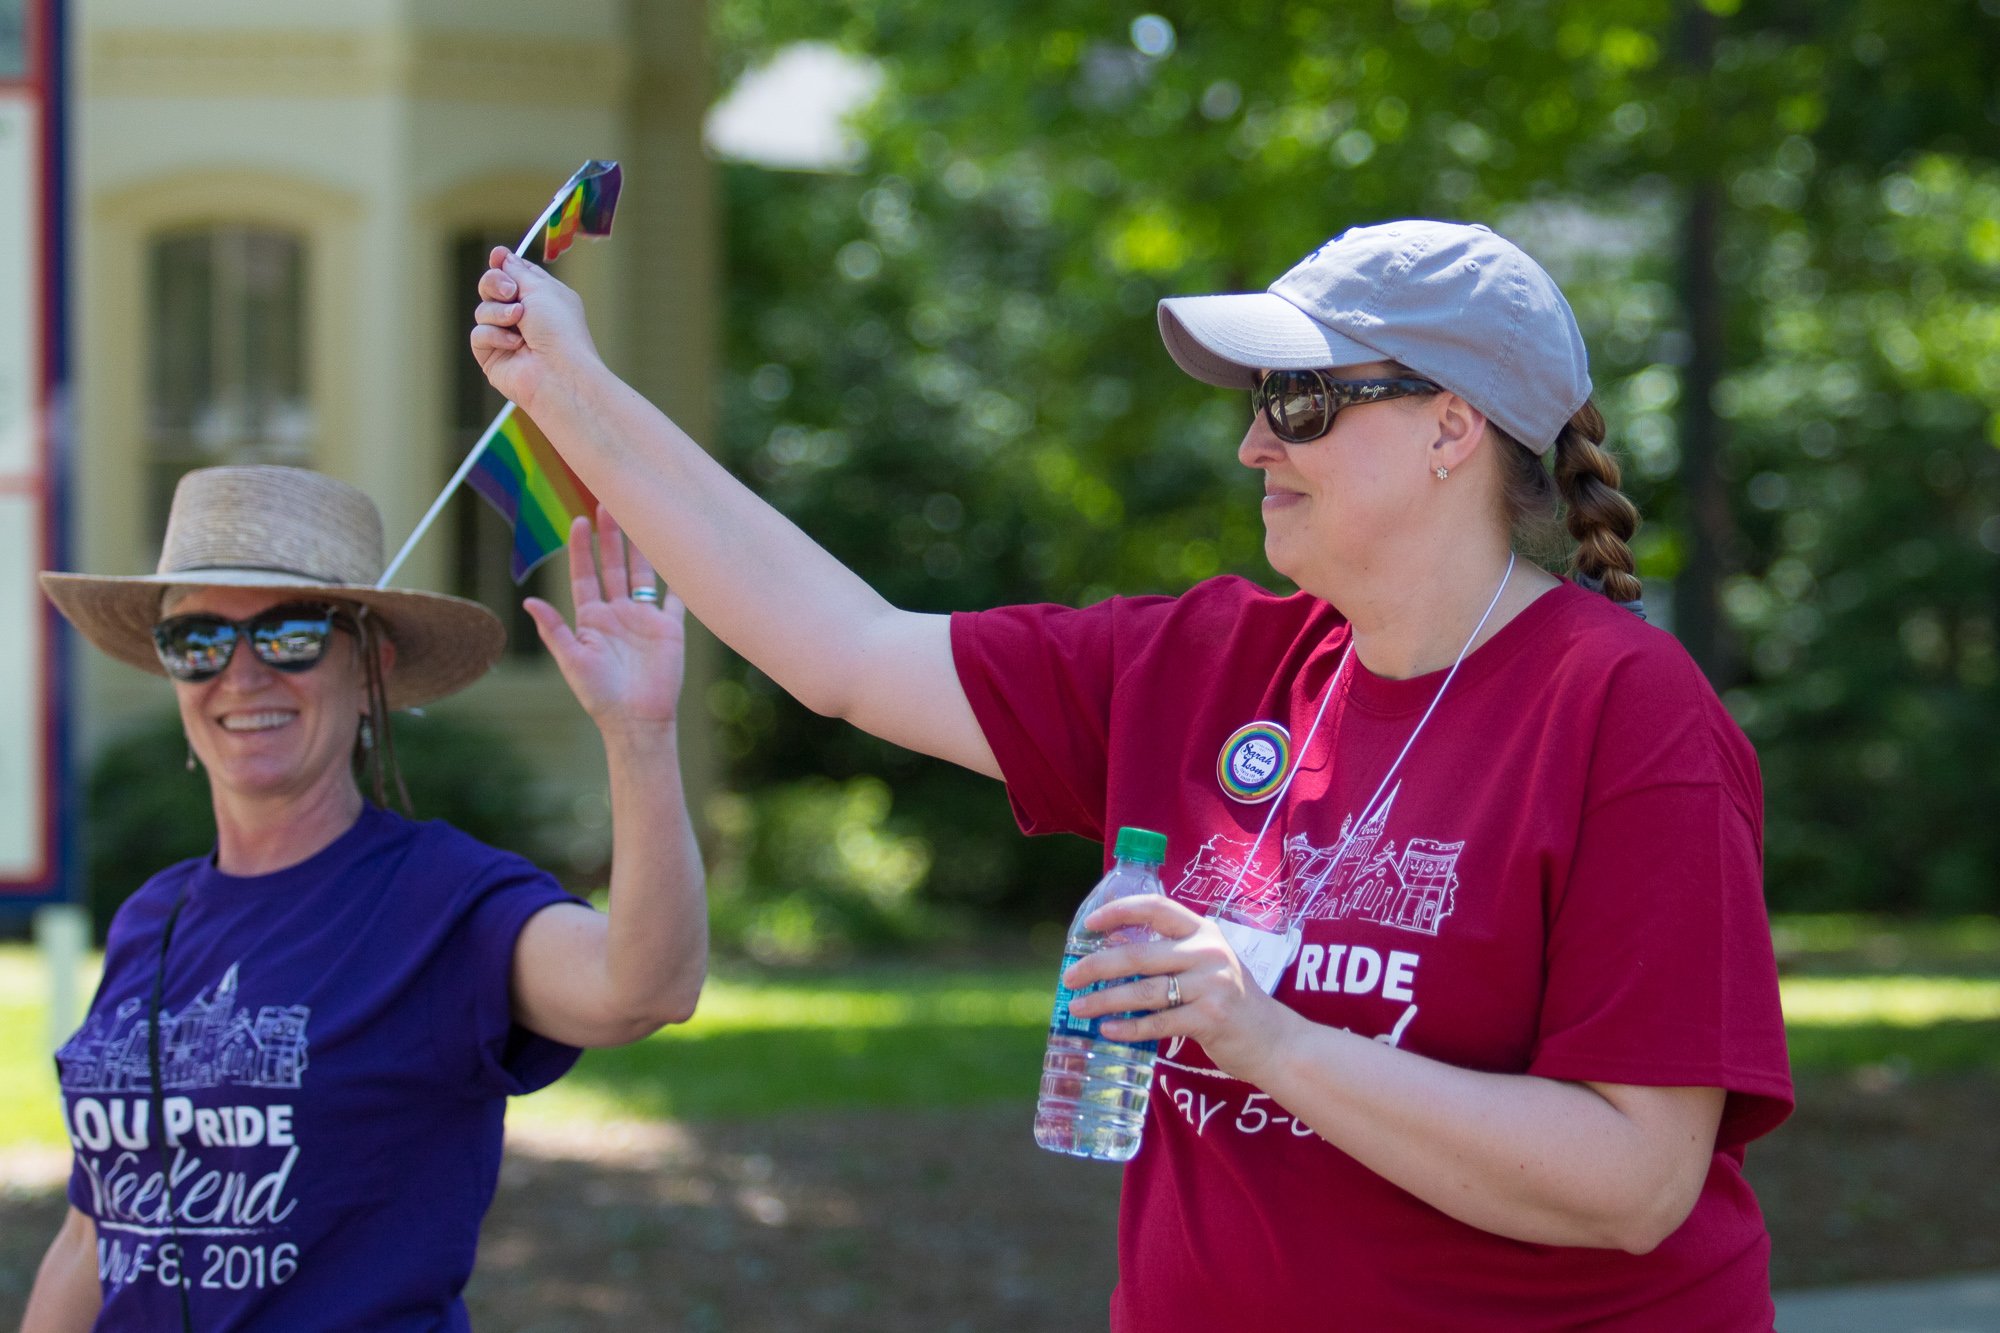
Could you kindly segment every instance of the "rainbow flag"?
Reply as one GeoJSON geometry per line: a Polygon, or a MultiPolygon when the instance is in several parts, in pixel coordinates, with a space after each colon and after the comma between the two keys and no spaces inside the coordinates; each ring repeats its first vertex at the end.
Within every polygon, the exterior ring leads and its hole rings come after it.
{"type": "Polygon", "coordinates": [[[488,444],[466,480],[507,520],[515,536],[509,571],[517,585],[523,583],[536,566],[566,545],[572,520],[579,515],[595,520],[597,501],[528,416],[512,405],[493,429],[488,444]]]}
{"type": "Polygon", "coordinates": [[[544,237],[544,263],[550,263],[568,249],[579,232],[587,236],[602,237],[609,236],[622,183],[622,170],[616,161],[591,160],[574,176],[568,197],[547,224],[544,237]]]}

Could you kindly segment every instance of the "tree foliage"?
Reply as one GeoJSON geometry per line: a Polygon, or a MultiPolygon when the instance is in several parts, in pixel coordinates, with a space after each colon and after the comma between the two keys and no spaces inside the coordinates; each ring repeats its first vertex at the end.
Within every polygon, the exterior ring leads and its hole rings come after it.
{"type": "MultiPolygon", "coordinates": [[[[1392,5],[1255,0],[1228,6],[1164,6],[1153,20],[1090,0],[951,6],[931,0],[724,0],[714,19],[725,78],[791,40],[828,39],[883,63],[886,91],[863,120],[870,157],[852,176],[727,169],[729,322],[723,458],[899,605],[940,610],[1178,590],[1225,570],[1283,588],[1262,558],[1256,477],[1234,461],[1248,403],[1182,376],[1159,346],[1153,305],[1163,294],[1256,289],[1343,227],[1410,214],[1485,221],[1523,243],[1562,280],[1586,329],[1598,392],[1648,524],[1637,547],[1655,599],[1678,577],[1686,626],[1713,607],[1711,674],[1759,746],[1767,771],[1771,894],[1784,905],[1960,909],[1995,902],[1995,685],[2000,417],[2000,218],[1990,160],[2000,156],[2000,20],[1968,0],[1909,10],[1880,0],[1692,5],[1655,0],[1397,0],[1392,5]],[[1713,310],[1690,309],[1690,274],[1715,273],[1713,310]],[[1706,196],[1719,211],[1713,235],[1690,231],[1691,207],[1706,196]]],[[[880,775],[895,794],[890,824],[930,841],[932,899],[1060,916],[1089,876],[1096,850],[1021,843],[991,785],[808,715],[740,663],[710,694],[746,790],[818,775],[880,775]]]]}

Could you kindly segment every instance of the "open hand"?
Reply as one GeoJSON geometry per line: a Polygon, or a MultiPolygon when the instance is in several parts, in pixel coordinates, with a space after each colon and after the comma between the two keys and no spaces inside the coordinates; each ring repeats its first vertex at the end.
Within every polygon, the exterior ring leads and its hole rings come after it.
{"type": "Polygon", "coordinates": [[[1149,894],[1117,899],[1092,913],[1084,925],[1106,935],[1127,927],[1147,928],[1160,938],[1105,949],[1087,956],[1068,968],[1062,980],[1073,992],[1094,983],[1128,977],[1134,980],[1071,1001],[1070,1013],[1083,1018],[1139,1011],[1143,1017],[1104,1022],[1102,1033],[1114,1041],[1131,1042],[1182,1037],[1198,1041],[1218,1069],[1257,1084],[1256,1071],[1271,1059],[1300,1016],[1263,992],[1228,944],[1215,922],[1164,896],[1149,894]],[[1181,1004],[1170,1008],[1169,978],[1175,979],[1181,1004]]]}
{"type": "Polygon", "coordinates": [[[579,296],[545,270],[501,247],[495,247],[489,258],[490,267],[480,280],[470,347],[492,386],[532,415],[535,396],[546,380],[565,366],[594,363],[598,359],[579,296]]]}
{"type": "Polygon", "coordinates": [[[597,549],[594,561],[589,520],[579,516],[571,525],[568,553],[577,624],[573,630],[554,606],[538,598],[528,598],[524,604],[573,693],[603,731],[665,730],[673,724],[684,674],[685,608],[678,597],[666,592],[658,606],[631,597],[632,590],[655,587],[654,566],[624,536],[607,508],[600,505],[597,516],[597,549]]]}

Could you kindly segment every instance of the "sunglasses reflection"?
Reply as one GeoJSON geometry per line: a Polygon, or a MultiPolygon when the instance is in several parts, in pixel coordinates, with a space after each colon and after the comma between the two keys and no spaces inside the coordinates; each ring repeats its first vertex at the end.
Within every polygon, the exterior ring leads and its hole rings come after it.
{"type": "Polygon", "coordinates": [[[291,603],[269,609],[241,622],[213,614],[195,613],[171,617],[158,623],[152,631],[159,661],[173,679],[195,684],[215,677],[227,668],[239,643],[248,640],[257,659],[276,670],[295,673],[308,670],[322,660],[335,627],[359,634],[353,615],[334,605],[315,603],[291,603]]]}

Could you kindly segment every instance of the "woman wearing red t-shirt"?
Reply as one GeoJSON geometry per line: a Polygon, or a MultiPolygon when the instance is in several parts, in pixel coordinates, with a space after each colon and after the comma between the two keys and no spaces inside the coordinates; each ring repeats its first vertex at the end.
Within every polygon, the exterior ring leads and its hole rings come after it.
{"type": "Polygon", "coordinates": [[[1176,361],[1204,381],[1253,389],[1259,409],[1238,454],[1265,475],[1266,554],[1303,591],[1281,599],[1233,577],[1208,581],[1180,597],[1116,598],[1091,608],[1017,607],[946,618],[897,611],[751,494],[597,360],[573,295],[511,255],[484,277],[474,347],[494,384],[527,409],[714,631],[802,701],[892,741],[1004,779],[1022,828],[1096,836],[1130,823],[1167,833],[1169,896],[1121,900],[1096,914],[1094,927],[1149,926],[1160,939],[1102,952],[1070,968],[1069,985],[1133,978],[1074,1004],[1080,1016],[1138,1012],[1105,1034],[1162,1041],[1147,1137],[1126,1175],[1113,1326],[1131,1331],[1254,1327],[1769,1330],[1768,1237],[1740,1169],[1743,1145],[1781,1122],[1792,1101],[1760,875],[1762,803],[1754,753],[1674,639],[1642,622],[1627,539],[1637,520],[1606,452],[1574,316],[1546,272],[1486,228],[1405,221],[1346,232],[1261,293],[1164,301],[1160,326],[1176,361]],[[1513,555],[1515,531],[1557,512],[1559,498],[1578,548],[1568,583],[1513,555]]]}

